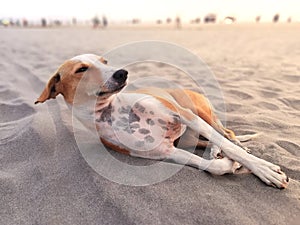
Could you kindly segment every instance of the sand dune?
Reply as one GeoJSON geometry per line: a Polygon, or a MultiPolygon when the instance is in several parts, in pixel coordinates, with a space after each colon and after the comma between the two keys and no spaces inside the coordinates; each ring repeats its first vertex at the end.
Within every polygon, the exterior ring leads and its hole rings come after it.
{"type": "MultiPolygon", "coordinates": [[[[104,30],[76,29],[0,29],[0,76],[0,129],[0,224],[178,224],[298,224],[300,208],[300,143],[299,139],[300,127],[300,51],[299,42],[300,38],[299,25],[271,25],[206,26],[196,30],[143,30],[110,29],[104,30]],[[268,187],[253,175],[227,175],[219,177],[187,167],[163,182],[148,186],[136,187],[121,185],[110,181],[96,173],[82,157],[72,131],[72,123],[68,110],[61,97],[39,106],[33,104],[50,76],[64,60],[83,53],[92,53],[101,54],[130,41],[159,40],[172,42],[185,47],[203,59],[210,67],[220,85],[225,101],[219,96],[211,96],[215,107],[226,120],[226,125],[238,134],[260,133],[259,137],[244,144],[256,155],[279,165],[292,178],[287,190],[279,190],[268,187]],[[227,113],[221,112],[225,105],[227,113]]],[[[161,63],[147,62],[128,66],[131,81],[142,78],[157,76],[187,88],[201,90],[192,79],[187,79],[182,71],[161,63]]],[[[149,160],[137,159],[110,152],[116,159],[135,165],[148,165],[155,162],[149,160]]],[[[209,88],[214,89],[218,86],[199,77],[198,82],[209,88]]],[[[167,84],[159,81],[153,83],[158,86],[167,84]]],[[[182,60],[192,70],[194,65],[182,60]]],[[[131,88],[139,87],[139,83],[135,82],[131,88]]]]}

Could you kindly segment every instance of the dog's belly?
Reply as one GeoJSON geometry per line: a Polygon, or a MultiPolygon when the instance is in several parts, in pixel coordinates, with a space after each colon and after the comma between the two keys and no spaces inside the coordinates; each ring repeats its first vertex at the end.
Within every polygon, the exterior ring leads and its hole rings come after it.
{"type": "Polygon", "coordinates": [[[149,157],[150,153],[153,159],[157,155],[161,155],[162,151],[168,151],[168,146],[173,143],[176,139],[182,135],[185,130],[186,126],[181,123],[179,115],[169,110],[166,110],[155,98],[146,96],[145,98],[139,98],[137,102],[132,96],[128,102],[127,99],[122,99],[122,101],[118,101],[119,99],[114,100],[111,104],[101,110],[96,117],[96,123],[100,137],[112,143],[128,150],[133,155],[143,157],[149,157]]]}

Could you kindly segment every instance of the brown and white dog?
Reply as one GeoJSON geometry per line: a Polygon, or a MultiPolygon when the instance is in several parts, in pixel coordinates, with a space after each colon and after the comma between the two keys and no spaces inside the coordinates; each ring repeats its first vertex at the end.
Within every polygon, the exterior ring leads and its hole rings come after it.
{"type": "Polygon", "coordinates": [[[167,90],[152,88],[128,92],[120,92],[127,84],[127,71],[123,69],[116,69],[107,65],[107,61],[101,57],[91,54],[77,56],[64,62],[50,79],[41,95],[35,103],[42,103],[51,98],[56,98],[57,94],[62,94],[67,104],[78,109],[76,116],[81,121],[88,121],[96,127],[101,140],[104,145],[114,150],[133,156],[161,160],[169,160],[179,164],[187,165],[219,175],[230,173],[252,172],[268,185],[280,188],[286,188],[289,180],[287,176],[281,171],[280,167],[264,160],[247,153],[240,143],[234,132],[224,127],[213,112],[209,101],[201,94],[187,90],[167,90]],[[212,151],[210,159],[205,159],[181,148],[195,145],[200,146],[207,146],[210,142],[212,151]],[[88,101],[94,101],[93,107],[86,106],[88,101]]]}

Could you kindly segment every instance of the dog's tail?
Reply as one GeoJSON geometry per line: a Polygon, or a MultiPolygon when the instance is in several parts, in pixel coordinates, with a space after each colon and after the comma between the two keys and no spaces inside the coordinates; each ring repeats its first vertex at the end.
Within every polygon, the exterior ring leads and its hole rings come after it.
{"type": "Polygon", "coordinates": [[[241,142],[246,142],[261,135],[261,133],[254,133],[256,134],[253,134],[239,135],[235,137],[241,142]]]}

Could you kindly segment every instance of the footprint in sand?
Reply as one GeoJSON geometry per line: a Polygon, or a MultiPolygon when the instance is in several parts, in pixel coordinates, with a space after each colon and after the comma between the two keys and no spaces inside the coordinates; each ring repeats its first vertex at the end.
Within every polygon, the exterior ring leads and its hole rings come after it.
{"type": "Polygon", "coordinates": [[[300,75],[286,75],[282,76],[282,79],[289,82],[295,83],[299,83],[300,81],[300,75]]]}
{"type": "Polygon", "coordinates": [[[1,112],[2,116],[0,118],[0,123],[4,123],[12,121],[14,121],[30,116],[35,113],[35,110],[27,104],[26,103],[18,104],[12,104],[0,103],[1,112]]]}
{"type": "Polygon", "coordinates": [[[300,100],[295,98],[280,98],[282,99],[278,99],[282,102],[287,106],[294,109],[299,110],[300,110],[300,100]]]}
{"type": "Polygon", "coordinates": [[[300,157],[300,146],[295,143],[289,141],[283,140],[280,140],[276,141],[276,144],[287,151],[293,155],[300,157]]]}
{"type": "Polygon", "coordinates": [[[289,124],[285,123],[285,121],[283,120],[279,120],[271,117],[267,117],[263,116],[265,117],[258,118],[254,121],[254,125],[258,127],[264,128],[268,130],[277,129],[288,129],[290,127],[289,124]]]}
{"type": "Polygon", "coordinates": [[[276,105],[271,103],[265,102],[260,102],[256,104],[255,105],[262,109],[266,109],[274,111],[273,110],[277,111],[275,110],[279,110],[279,107],[276,105]]]}
{"type": "Polygon", "coordinates": [[[240,99],[244,100],[245,99],[250,99],[254,98],[250,95],[244,92],[239,91],[235,90],[232,90],[228,91],[228,93],[234,96],[239,98],[240,99]]]}
{"type": "Polygon", "coordinates": [[[22,130],[26,129],[31,122],[33,118],[33,116],[36,112],[34,108],[27,104],[23,102],[17,93],[9,89],[9,86],[0,86],[0,106],[1,110],[0,125],[1,133],[0,140],[0,144],[5,143],[16,137],[20,134],[22,130]]]}
{"type": "Polygon", "coordinates": [[[17,178],[11,173],[5,172],[4,171],[0,171],[0,180],[1,178],[0,186],[1,194],[2,196],[9,195],[10,195],[16,192],[17,191],[15,179],[17,178]]]}
{"type": "Polygon", "coordinates": [[[265,91],[260,91],[260,95],[265,98],[273,98],[279,96],[277,95],[279,94],[274,91],[267,91],[263,90],[265,91]]]}
{"type": "Polygon", "coordinates": [[[232,112],[237,111],[241,108],[241,104],[229,103],[227,104],[226,105],[226,111],[228,112],[232,112]]]}

